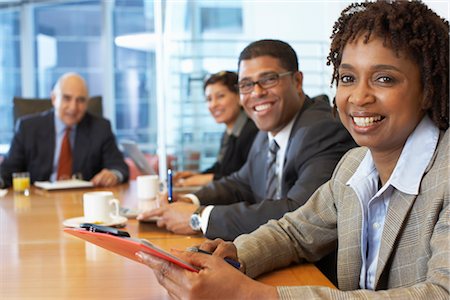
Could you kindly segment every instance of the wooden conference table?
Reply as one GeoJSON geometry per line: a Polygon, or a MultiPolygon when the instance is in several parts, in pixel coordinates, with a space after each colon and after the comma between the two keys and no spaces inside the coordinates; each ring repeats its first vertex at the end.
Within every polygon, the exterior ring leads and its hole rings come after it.
{"type": "MultiPolygon", "coordinates": [[[[158,283],[151,269],[145,266],[64,233],[62,224],[65,219],[82,216],[82,196],[84,192],[95,190],[111,190],[124,206],[135,205],[135,182],[113,188],[109,188],[82,190],[48,191],[32,188],[30,197],[16,195],[9,189],[7,196],[0,198],[0,299],[168,299],[168,295],[158,283]]],[[[171,234],[151,223],[140,223],[135,220],[128,220],[125,230],[135,237],[145,238],[162,248],[168,250],[172,248],[181,249],[203,242],[204,238],[200,236],[186,236],[171,234]]],[[[333,287],[332,283],[313,265],[307,264],[287,268],[262,276],[257,280],[273,285],[320,285],[333,287]]]]}

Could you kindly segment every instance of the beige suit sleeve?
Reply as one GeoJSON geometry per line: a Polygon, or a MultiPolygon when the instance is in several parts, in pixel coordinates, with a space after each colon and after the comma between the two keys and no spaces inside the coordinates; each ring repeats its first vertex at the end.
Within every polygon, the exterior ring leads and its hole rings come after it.
{"type": "Polygon", "coordinates": [[[327,249],[334,249],[337,237],[336,230],[336,213],[332,198],[333,198],[331,191],[332,180],[323,185],[313,195],[306,204],[293,212],[285,214],[284,217],[277,221],[273,220],[262,226],[250,234],[238,237],[234,242],[238,249],[238,254],[239,258],[245,265],[247,275],[253,278],[263,273],[295,263],[299,263],[303,260],[312,261],[316,261],[327,254],[327,249]]]}

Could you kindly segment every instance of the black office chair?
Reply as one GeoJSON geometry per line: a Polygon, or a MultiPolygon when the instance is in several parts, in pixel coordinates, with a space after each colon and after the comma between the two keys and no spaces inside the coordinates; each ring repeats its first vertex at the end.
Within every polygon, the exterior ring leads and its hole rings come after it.
{"type": "MultiPolygon", "coordinates": [[[[13,102],[13,116],[14,124],[16,123],[17,119],[23,116],[44,111],[52,108],[51,99],[47,98],[28,98],[14,97],[13,102]]],[[[95,96],[90,98],[87,110],[91,113],[97,116],[102,117],[103,115],[102,96],[95,96]]]]}

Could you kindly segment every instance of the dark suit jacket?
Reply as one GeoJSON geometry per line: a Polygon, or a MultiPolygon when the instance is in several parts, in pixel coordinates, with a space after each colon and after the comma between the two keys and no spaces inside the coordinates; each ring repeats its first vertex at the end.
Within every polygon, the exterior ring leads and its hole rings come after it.
{"type": "MultiPolygon", "coordinates": [[[[243,166],[247,159],[248,154],[258,131],[258,129],[254,123],[251,119],[247,119],[247,120],[238,137],[231,135],[228,142],[228,147],[225,152],[223,157],[222,162],[217,162],[210,168],[201,173],[214,173],[214,180],[217,180],[234,172],[239,170],[243,166]]],[[[223,147],[222,143],[220,147],[223,147]]]]}
{"type": "MultiPolygon", "coordinates": [[[[11,176],[13,172],[22,171],[26,171],[30,172],[31,181],[44,181],[49,180],[51,174],[55,148],[54,110],[53,109],[34,115],[29,115],[19,119],[16,125],[16,131],[10,149],[1,166],[1,174],[6,186],[11,186],[11,176]]],[[[122,173],[125,181],[128,180],[129,174],[128,167],[124,161],[123,156],[117,147],[114,136],[111,129],[110,122],[105,119],[93,116],[88,111],[76,128],[75,144],[73,150],[73,174],[81,173],[84,180],[89,180],[104,168],[117,170],[122,173]]]]}
{"type": "Polygon", "coordinates": [[[279,219],[287,212],[292,211],[303,205],[318,187],[329,180],[336,165],[345,152],[356,145],[347,131],[342,125],[339,120],[333,117],[329,103],[321,100],[311,100],[308,96],[293,125],[286,151],[282,179],[281,200],[265,199],[266,165],[268,149],[268,137],[266,132],[259,132],[250,151],[247,162],[239,171],[212,183],[195,193],[202,205],[215,205],[210,215],[206,237],[211,238],[219,237],[226,240],[232,240],[240,234],[251,232],[270,219],[279,219]]]}

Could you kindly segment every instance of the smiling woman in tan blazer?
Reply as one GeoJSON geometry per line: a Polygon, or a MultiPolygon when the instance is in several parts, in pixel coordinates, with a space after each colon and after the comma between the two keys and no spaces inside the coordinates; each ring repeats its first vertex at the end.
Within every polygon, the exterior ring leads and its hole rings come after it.
{"type": "Polygon", "coordinates": [[[338,84],[335,102],[341,120],[360,147],[349,151],[338,164],[330,181],[321,186],[303,206],[276,221],[272,220],[250,234],[240,236],[232,244],[217,240],[204,243],[200,249],[214,251],[212,257],[196,253],[186,254],[182,257],[202,269],[198,274],[189,273],[148,255],[139,252],[141,259],[153,269],[159,281],[174,298],[207,298],[219,294],[231,299],[244,298],[266,299],[270,298],[297,299],[449,299],[450,276],[449,143],[449,24],[420,2],[395,1],[391,3],[380,1],[354,4],[345,9],[334,27],[329,61],[334,67],[333,80],[338,84]],[[294,263],[318,260],[332,251],[338,248],[337,265],[338,289],[307,286],[274,288],[248,278],[294,263]],[[241,269],[248,277],[227,265],[220,257],[239,259],[243,265],[241,269]]]}

